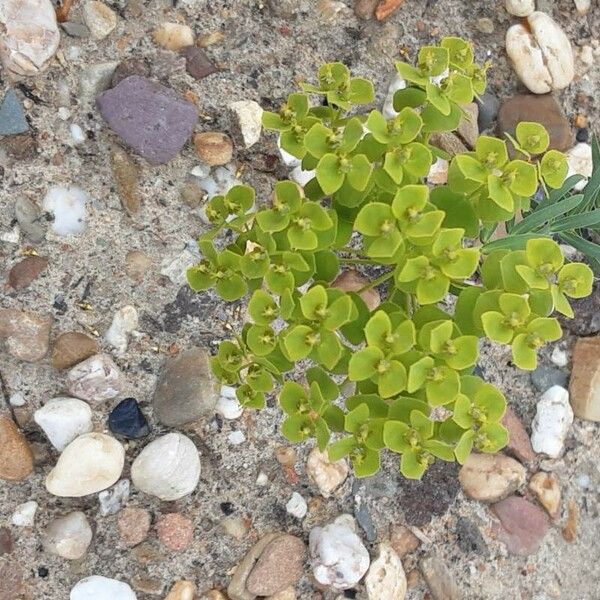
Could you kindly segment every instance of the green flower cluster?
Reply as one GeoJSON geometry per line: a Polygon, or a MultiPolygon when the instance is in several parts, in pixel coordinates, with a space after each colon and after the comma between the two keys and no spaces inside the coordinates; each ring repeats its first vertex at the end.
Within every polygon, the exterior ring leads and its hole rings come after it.
{"type": "Polygon", "coordinates": [[[501,422],[507,404],[501,392],[474,374],[481,337],[512,346],[514,363],[525,370],[535,368],[538,347],[562,335],[553,311],[572,316],[569,300],[590,294],[593,276],[587,265],[565,264],[559,245],[548,237],[517,235],[509,244],[487,243],[499,222],[517,220],[537,190],[560,187],[566,175],[564,155],[546,151],[549,139],[543,127],[529,122],[518,126],[510,153],[504,140],[481,136],[473,151],[450,159],[448,184],[432,188],[424,183],[435,158],[450,158],[431,143],[431,133],[455,130],[465,115],[462,107],[485,90],[486,68],[474,64],[472,46],[457,38],[445,38],[439,46],[422,48],[414,66],[401,62],[396,67],[408,86],[394,94],[395,117],[387,119],[375,109],[366,115],[356,114],[356,107],[374,101],[372,83],[353,76],[340,62],[321,66],[317,85],[303,85],[303,92],[291,94],[278,113],[264,112],[263,125],[277,132],[282,148],[301,160],[302,168],[315,174],[304,188],[291,181],[277,182],[270,202],[257,206],[253,189],[236,185],[224,196],[212,197],[205,210],[212,227],[198,240],[203,259],[188,271],[188,282],[196,292],[213,288],[227,302],[249,296],[247,323],[233,341],[222,342],[212,361],[212,369],[222,382],[237,386],[237,395],[244,408],[264,408],[269,394],[279,387],[278,403],[285,414],[281,432],[293,443],[312,438],[333,459],[349,456],[358,477],[376,473],[384,448],[400,455],[400,470],[407,478],[420,478],[434,459],[463,462],[471,451],[496,452],[507,443],[507,433],[501,422]],[[372,265],[382,274],[356,291],[345,291],[334,281],[346,265],[372,265]],[[370,287],[387,284],[385,301],[372,310],[363,299],[370,287]],[[305,370],[299,382],[283,377],[300,363],[305,370]],[[442,303],[449,293],[457,297],[456,303],[442,303]]]}

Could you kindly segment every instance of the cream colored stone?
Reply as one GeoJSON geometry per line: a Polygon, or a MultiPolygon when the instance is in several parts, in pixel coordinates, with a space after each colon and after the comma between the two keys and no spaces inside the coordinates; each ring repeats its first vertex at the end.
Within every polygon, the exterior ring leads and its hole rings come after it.
{"type": "Polygon", "coordinates": [[[559,515],[561,499],[561,493],[557,478],[554,473],[538,472],[532,476],[529,485],[530,490],[534,492],[539,501],[546,510],[552,519],[556,519],[559,515]]]}
{"type": "Polygon", "coordinates": [[[535,11],[535,4],[534,0],[506,0],[505,5],[507,12],[515,16],[522,17],[527,17],[535,11]]]}
{"type": "Polygon", "coordinates": [[[90,0],[83,5],[83,16],[85,23],[89,29],[92,37],[97,40],[105,39],[116,27],[117,23],[117,16],[115,12],[105,4],[97,0],[90,0]]]}
{"type": "Polygon", "coordinates": [[[349,470],[348,465],[345,459],[334,462],[330,461],[326,453],[322,453],[315,447],[309,454],[306,465],[306,471],[310,479],[315,483],[323,497],[328,498],[341,486],[348,476],[349,470]]]}
{"type": "Polygon", "coordinates": [[[181,580],[175,583],[166,597],[165,600],[194,600],[196,596],[197,589],[195,584],[190,581],[181,580]]]}
{"type": "Polygon", "coordinates": [[[177,51],[185,47],[194,45],[195,38],[192,30],[189,26],[177,23],[169,22],[163,22],[153,31],[153,41],[157,44],[168,50],[177,51]]]}
{"type": "Polygon", "coordinates": [[[400,557],[387,541],[380,545],[380,551],[379,556],[371,565],[365,579],[365,585],[369,600],[403,600],[406,594],[407,588],[407,582],[406,577],[400,557]]]}

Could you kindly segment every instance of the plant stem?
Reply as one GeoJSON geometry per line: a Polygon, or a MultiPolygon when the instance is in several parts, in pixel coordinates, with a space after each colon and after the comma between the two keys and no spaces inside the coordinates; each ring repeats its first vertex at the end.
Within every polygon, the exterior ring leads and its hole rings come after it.
{"type": "Polygon", "coordinates": [[[358,295],[362,292],[372,288],[390,279],[394,276],[394,271],[390,271],[382,275],[374,280],[370,283],[364,286],[357,291],[358,295]]]}

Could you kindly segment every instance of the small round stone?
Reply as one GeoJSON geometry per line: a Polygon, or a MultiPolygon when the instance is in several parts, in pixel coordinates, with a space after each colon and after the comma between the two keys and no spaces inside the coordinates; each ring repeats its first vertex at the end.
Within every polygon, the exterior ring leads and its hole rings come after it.
{"type": "Polygon", "coordinates": [[[96,340],[80,332],[64,332],[55,341],[53,345],[51,359],[53,367],[57,369],[65,369],[73,366],[95,354],[99,351],[99,346],[96,340]]]}
{"type": "Polygon", "coordinates": [[[85,514],[79,511],[75,511],[50,522],[44,531],[42,537],[42,541],[45,551],[70,560],[77,560],[83,557],[87,550],[92,539],[92,531],[85,514]]]}
{"type": "Polygon", "coordinates": [[[156,524],[156,528],[159,539],[164,546],[175,552],[181,552],[188,548],[193,540],[194,525],[190,519],[179,513],[170,513],[159,518],[156,524]]]}
{"type": "Polygon", "coordinates": [[[151,516],[149,512],[143,508],[127,507],[121,511],[118,520],[117,525],[120,536],[122,540],[127,546],[132,547],[141,543],[147,538],[151,523],[151,516]]]}
{"type": "Polygon", "coordinates": [[[136,399],[132,398],[126,398],[119,403],[110,413],[108,419],[108,427],[111,432],[129,439],[139,439],[149,434],[149,426],[146,418],[142,412],[136,399]]]}
{"type": "Polygon", "coordinates": [[[225,165],[231,161],[233,154],[233,144],[230,138],[226,134],[219,132],[203,132],[195,135],[194,142],[198,156],[202,161],[211,166],[225,165]]]}

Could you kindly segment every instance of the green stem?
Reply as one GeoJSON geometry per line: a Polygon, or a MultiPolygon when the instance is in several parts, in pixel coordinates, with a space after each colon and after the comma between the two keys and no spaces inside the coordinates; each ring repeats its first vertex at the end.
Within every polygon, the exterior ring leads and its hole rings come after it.
{"type": "Polygon", "coordinates": [[[370,283],[364,286],[357,291],[358,295],[362,292],[372,288],[390,279],[394,276],[394,271],[390,271],[382,275],[374,280],[370,283]]]}

